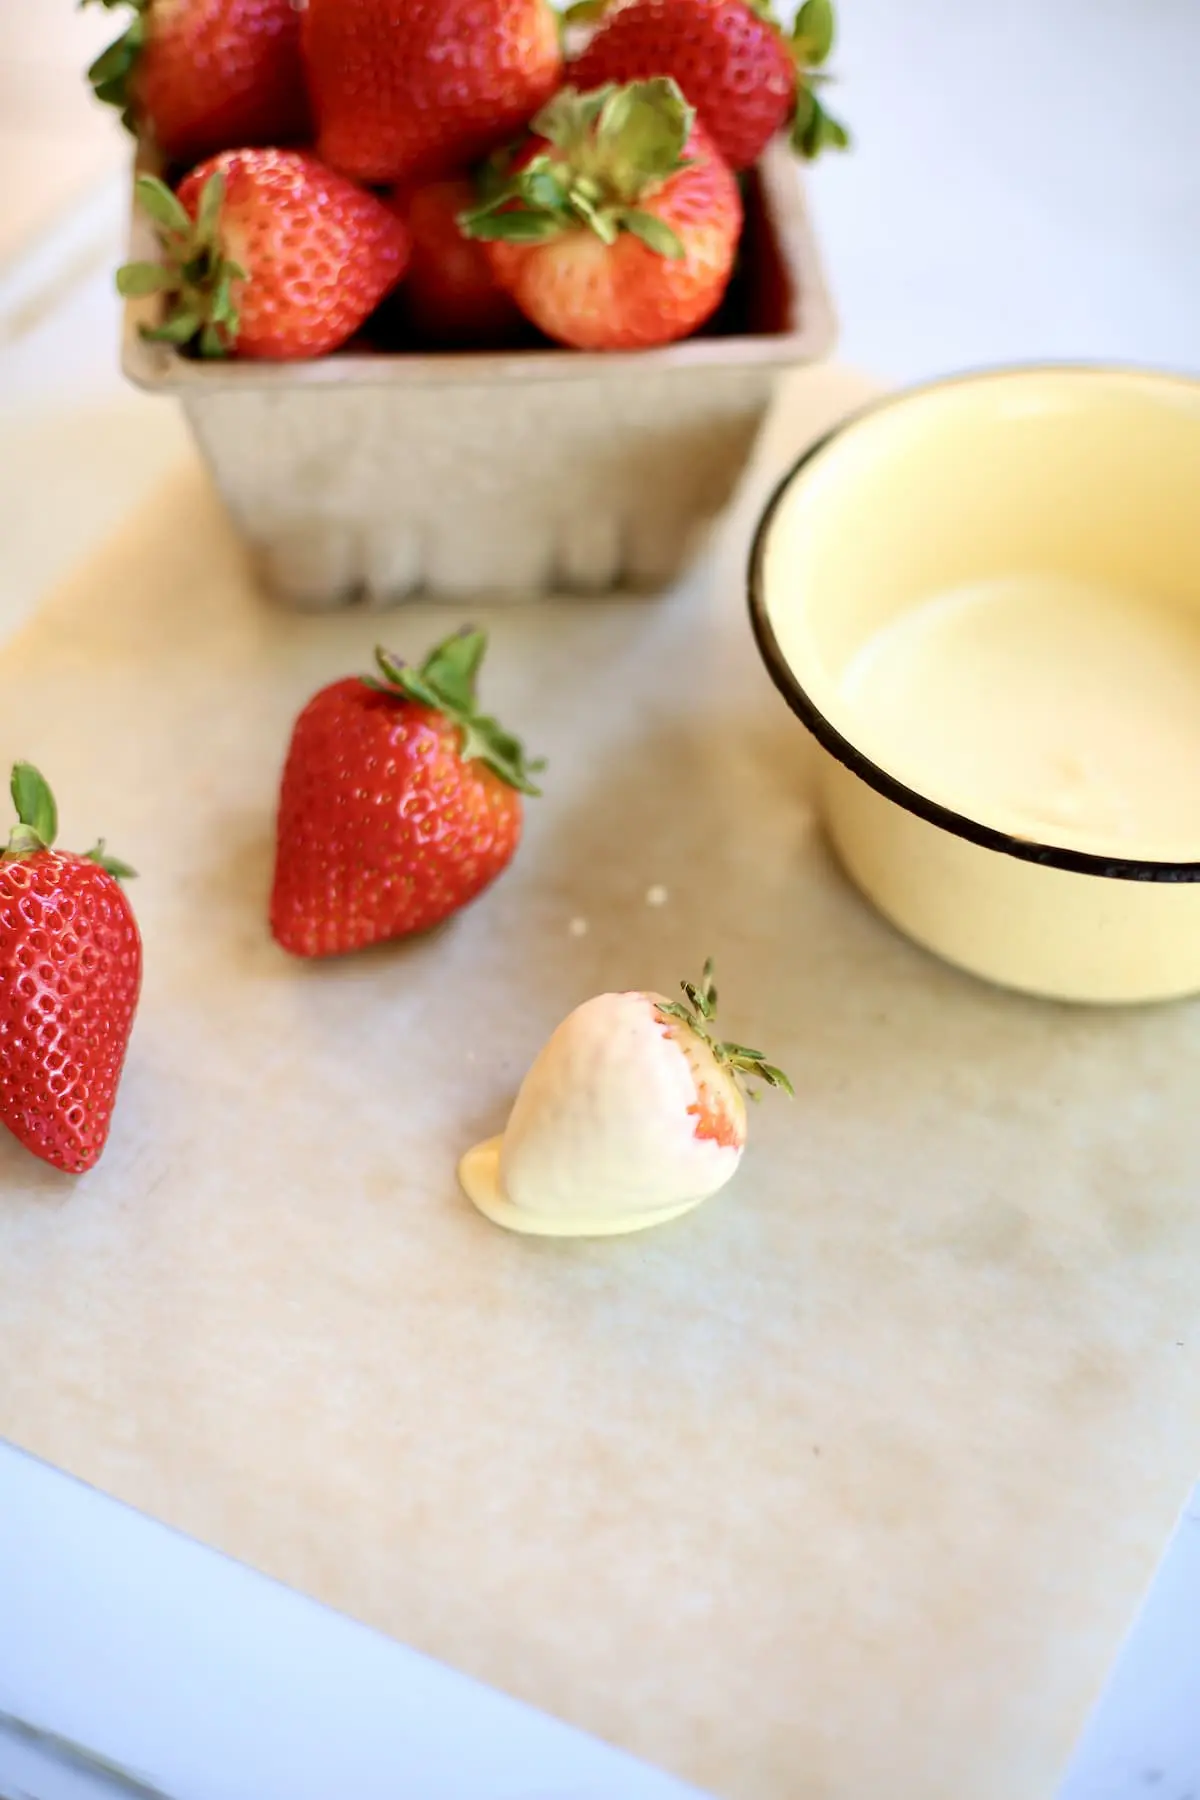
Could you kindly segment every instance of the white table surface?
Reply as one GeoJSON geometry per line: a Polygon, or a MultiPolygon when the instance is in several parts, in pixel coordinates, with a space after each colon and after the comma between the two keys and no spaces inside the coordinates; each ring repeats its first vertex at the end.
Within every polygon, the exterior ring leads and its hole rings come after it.
{"type": "MultiPolygon", "coordinates": [[[[1200,111],[1193,96],[1200,65],[1200,0],[1010,0],[1003,8],[969,0],[842,0],[841,105],[860,139],[855,156],[823,165],[813,181],[817,217],[843,322],[843,355],[886,379],[900,382],[993,362],[1083,357],[1200,370],[1200,111]]],[[[105,273],[119,238],[122,198],[110,189],[0,286],[0,539],[5,545],[0,632],[10,629],[53,581],[94,544],[184,448],[183,429],[171,410],[126,391],[115,371],[116,314],[105,273]]],[[[1122,1665],[1120,1688],[1090,1729],[1064,1792],[1072,1800],[1119,1800],[1140,1792],[1184,1800],[1195,1777],[1200,1649],[1188,1634],[1200,1612],[1193,1504],[1122,1665]]],[[[222,1639],[254,1630],[264,1660],[307,1627],[271,1584],[215,1577],[204,1554],[162,1532],[141,1541],[122,1510],[84,1490],[29,1508],[30,1470],[6,1453],[0,1467],[0,1542],[26,1562],[64,1570],[67,1542],[90,1544],[88,1565],[132,1583],[152,1549],[180,1607],[222,1622],[222,1639]]],[[[65,1668],[77,1699],[86,1694],[88,1671],[53,1653],[64,1632],[62,1611],[27,1597],[22,1607],[0,1605],[0,1692],[23,1669],[22,1703],[45,1724],[61,1720],[65,1668]]],[[[584,1795],[598,1764],[561,1762],[562,1741],[546,1739],[545,1762],[526,1764],[523,1785],[498,1786],[494,1770],[447,1776],[446,1795],[530,1794],[529,1769],[554,1770],[555,1793],[584,1795]]],[[[161,1646],[136,1633],[127,1651],[144,1719],[179,1696],[161,1646]]],[[[256,1732],[250,1714],[225,1710],[206,1741],[226,1769],[246,1759],[256,1732]]],[[[326,1745],[356,1741],[359,1725],[332,1689],[326,1745]]],[[[177,1792],[242,1791],[215,1781],[178,1762],[172,1770],[177,1792]]],[[[630,1771],[605,1770],[605,1794],[659,1792],[630,1771]]],[[[0,1743],[0,1793],[69,1791],[20,1782],[0,1743]]],[[[280,1762],[259,1767],[259,1795],[285,1791],[280,1762]]],[[[80,1563],[75,1592],[89,1586],[80,1563]]]]}

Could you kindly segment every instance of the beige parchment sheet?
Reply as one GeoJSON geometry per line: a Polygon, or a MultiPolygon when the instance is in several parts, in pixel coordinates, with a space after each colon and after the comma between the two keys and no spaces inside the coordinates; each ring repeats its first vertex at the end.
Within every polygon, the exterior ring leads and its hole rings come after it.
{"type": "Polygon", "coordinates": [[[741,571],[754,502],[783,452],[862,395],[862,383],[828,370],[798,384],[714,563],[671,599],[496,609],[485,698],[551,765],[518,862],[487,900],[429,939],[325,967],[289,963],[264,930],[275,783],[291,718],[312,689],[366,663],[377,634],[411,654],[456,619],[435,607],[305,620],[261,603],[200,469],[184,465],[0,655],[0,762],[32,757],[57,787],[67,842],[105,837],[135,867],[148,977],[114,1132],[100,1170],[75,1184],[0,1141],[0,1434],[129,1502],[421,1649],[734,1800],[1025,1799],[1050,1792],[1200,1462],[1200,1010],[1074,1011],[990,991],[905,943],[847,888],[813,823],[805,736],[770,689],[748,637],[741,571]],[[592,1244],[513,1239],[485,1223],[456,1193],[457,1152],[502,1123],[517,1081],[547,1032],[580,998],[614,985],[669,987],[717,955],[728,1028],[790,1069],[799,1098],[757,1110],[743,1171],[725,1194],[662,1232],[592,1244]]]}

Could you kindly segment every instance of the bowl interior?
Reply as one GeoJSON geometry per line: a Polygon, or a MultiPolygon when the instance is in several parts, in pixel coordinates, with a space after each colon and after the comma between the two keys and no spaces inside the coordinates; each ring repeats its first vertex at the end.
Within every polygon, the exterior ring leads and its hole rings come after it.
{"type": "Polygon", "coordinates": [[[853,421],[803,462],[778,495],[759,542],[756,604],[778,648],[778,676],[810,715],[903,785],[964,817],[1049,846],[1165,862],[1200,860],[1200,383],[1149,374],[1065,369],[1013,371],[955,381],[900,397],[853,421]]]}

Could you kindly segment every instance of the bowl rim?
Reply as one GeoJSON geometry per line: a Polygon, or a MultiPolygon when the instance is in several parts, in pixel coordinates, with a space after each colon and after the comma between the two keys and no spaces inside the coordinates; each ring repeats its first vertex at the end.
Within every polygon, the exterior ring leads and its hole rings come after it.
{"type": "Polygon", "coordinates": [[[1187,884],[1200,882],[1200,861],[1168,861],[1109,856],[1023,837],[989,825],[934,800],[896,777],[844,735],[819,709],[783,654],[769,615],[765,593],[765,561],[775,517],[792,487],[833,442],[867,418],[941,389],[1031,375],[1128,377],[1156,380],[1200,394],[1200,378],[1149,365],[1080,360],[1021,363],[962,371],[907,386],[857,408],[816,440],[792,463],[770,493],[758,520],[750,548],[747,576],[750,623],[757,648],[775,688],[823,749],[850,772],[884,798],[931,825],[978,846],[1023,861],[1076,874],[1127,881],[1187,884]]]}

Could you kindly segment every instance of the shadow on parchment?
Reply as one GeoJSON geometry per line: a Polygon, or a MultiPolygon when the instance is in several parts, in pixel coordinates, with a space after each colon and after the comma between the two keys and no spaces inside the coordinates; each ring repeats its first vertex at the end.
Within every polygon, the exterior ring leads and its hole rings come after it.
{"type": "Polygon", "coordinates": [[[0,1203],[18,1193],[22,1202],[31,1200],[52,1210],[62,1210],[83,1191],[79,1183],[86,1183],[87,1176],[73,1176],[55,1169],[32,1154],[6,1129],[0,1125],[0,1203]]]}

